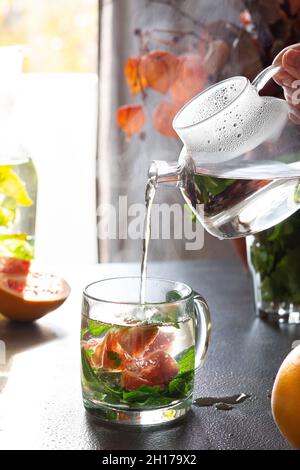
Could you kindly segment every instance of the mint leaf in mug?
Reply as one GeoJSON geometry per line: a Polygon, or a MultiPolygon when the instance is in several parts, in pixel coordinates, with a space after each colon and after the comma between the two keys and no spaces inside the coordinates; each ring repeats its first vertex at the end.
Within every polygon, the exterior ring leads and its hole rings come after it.
{"type": "Polygon", "coordinates": [[[190,394],[191,393],[193,389],[194,379],[194,371],[190,371],[177,375],[168,385],[168,395],[172,396],[174,398],[183,398],[190,394]]]}
{"type": "Polygon", "coordinates": [[[114,361],[114,367],[119,367],[121,364],[121,359],[119,355],[114,351],[107,351],[107,355],[108,359],[114,361]]]}
{"type": "Polygon", "coordinates": [[[178,291],[174,290],[170,291],[166,294],[166,301],[169,302],[174,302],[180,300],[182,298],[180,293],[178,291]]]}
{"type": "Polygon", "coordinates": [[[98,322],[94,320],[88,320],[88,329],[90,332],[92,336],[100,336],[102,335],[112,328],[112,325],[103,324],[98,322]]]}
{"type": "Polygon", "coordinates": [[[194,370],[195,366],[195,346],[192,346],[186,349],[176,357],[176,359],[179,369],[179,374],[180,374],[194,370]]]}
{"type": "Polygon", "coordinates": [[[161,392],[161,387],[159,386],[149,386],[143,385],[141,386],[135,390],[129,391],[124,391],[123,394],[123,401],[128,403],[135,402],[144,402],[150,397],[155,395],[159,395],[161,392]]]}

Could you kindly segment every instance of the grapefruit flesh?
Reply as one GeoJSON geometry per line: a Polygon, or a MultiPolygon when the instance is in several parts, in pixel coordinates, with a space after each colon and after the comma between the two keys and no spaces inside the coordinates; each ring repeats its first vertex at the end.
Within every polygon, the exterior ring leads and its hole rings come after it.
{"type": "Polygon", "coordinates": [[[133,390],[144,384],[144,385],[153,386],[157,385],[164,386],[177,375],[179,369],[176,361],[167,352],[160,350],[148,354],[142,358],[134,360],[128,363],[126,369],[122,374],[121,382],[124,387],[129,390],[133,390]]]}
{"type": "Polygon", "coordinates": [[[167,351],[170,351],[174,338],[174,334],[159,332],[158,326],[144,326],[110,330],[103,338],[96,340],[93,338],[88,341],[86,348],[95,350],[90,361],[93,366],[97,368],[102,368],[116,372],[121,372],[121,386],[128,390],[134,390],[143,385],[152,386],[159,385],[162,387],[175,377],[178,372],[178,364],[167,351]]]}
{"type": "Polygon", "coordinates": [[[121,381],[122,386],[127,390],[131,391],[137,389],[143,385],[151,386],[152,385],[148,380],[144,379],[137,374],[128,370],[124,370],[122,374],[121,381]]]}
{"type": "Polygon", "coordinates": [[[155,326],[146,326],[144,327],[133,327],[119,332],[119,336],[118,341],[120,345],[130,356],[137,357],[141,356],[145,351],[145,350],[155,339],[158,333],[158,328],[155,326]]]}
{"type": "Polygon", "coordinates": [[[147,348],[144,354],[149,354],[147,353],[153,352],[157,350],[162,350],[169,353],[172,348],[175,337],[174,333],[168,333],[160,331],[153,341],[147,348]]]}
{"type": "Polygon", "coordinates": [[[119,371],[126,369],[126,364],[131,361],[132,358],[142,355],[147,347],[155,338],[158,332],[158,327],[133,327],[131,328],[125,328],[120,330],[114,329],[108,332],[105,338],[98,343],[93,356],[94,366],[119,371]]]}
{"type": "Polygon", "coordinates": [[[66,299],[70,292],[70,288],[66,281],[61,278],[50,274],[34,272],[30,272],[26,275],[22,274],[16,274],[6,273],[2,271],[0,274],[0,312],[5,316],[13,320],[22,321],[32,321],[41,317],[59,307],[66,299]]]}
{"type": "Polygon", "coordinates": [[[27,275],[29,271],[31,262],[28,260],[24,260],[16,258],[6,257],[0,257],[0,273],[5,274],[10,274],[27,275]]]}

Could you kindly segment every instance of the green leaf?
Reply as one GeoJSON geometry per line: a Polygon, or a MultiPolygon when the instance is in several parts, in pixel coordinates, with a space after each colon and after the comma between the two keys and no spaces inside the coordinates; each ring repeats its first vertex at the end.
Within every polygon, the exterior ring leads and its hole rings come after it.
{"type": "Polygon", "coordinates": [[[123,392],[123,398],[122,402],[129,405],[132,408],[136,408],[143,409],[167,406],[173,402],[176,398],[172,396],[168,396],[164,390],[159,386],[148,386],[142,385],[136,390],[123,392]]]}
{"type": "Polygon", "coordinates": [[[101,392],[95,391],[93,391],[93,395],[96,400],[101,401],[105,401],[107,396],[107,394],[101,392]]]}
{"type": "Polygon", "coordinates": [[[151,396],[144,401],[144,402],[140,404],[140,407],[144,409],[150,408],[163,407],[170,405],[174,400],[174,398],[161,395],[156,395],[158,396],[151,396]]]}
{"type": "Polygon", "coordinates": [[[99,381],[93,369],[88,360],[86,353],[84,349],[82,349],[81,352],[81,359],[82,373],[85,380],[92,386],[97,388],[99,385],[99,381]]]}
{"type": "Polygon", "coordinates": [[[87,328],[83,328],[81,331],[81,340],[83,340],[85,335],[88,333],[89,333],[89,329],[87,328]]]}
{"type": "Polygon", "coordinates": [[[185,350],[179,355],[176,358],[177,363],[179,368],[179,374],[180,374],[194,370],[195,366],[195,346],[191,346],[185,350]]]}
{"type": "Polygon", "coordinates": [[[175,302],[181,299],[181,295],[178,291],[174,290],[170,290],[166,295],[166,302],[175,302]]]}
{"type": "Polygon", "coordinates": [[[92,349],[85,349],[85,351],[86,355],[90,358],[93,356],[94,352],[94,350],[92,349]]]}
{"type": "Polygon", "coordinates": [[[122,361],[121,362],[121,357],[114,351],[107,351],[107,356],[110,360],[114,361],[114,367],[118,367],[120,366],[122,361]]]}
{"type": "Polygon", "coordinates": [[[184,398],[190,394],[192,392],[194,383],[194,370],[192,371],[187,372],[177,375],[168,385],[168,394],[175,398],[184,398]]]}
{"type": "MultiPolygon", "coordinates": [[[[181,315],[182,309],[181,305],[176,303],[173,305],[163,306],[157,308],[157,312],[152,315],[150,322],[149,320],[144,324],[153,324],[157,326],[172,326],[177,329],[180,329],[179,320],[181,315]]],[[[171,291],[173,296],[175,296],[175,291],[171,291]]],[[[172,300],[167,300],[167,302],[172,302],[172,300]]],[[[166,297],[170,294],[169,292],[166,297]]]]}
{"type": "Polygon", "coordinates": [[[34,255],[33,241],[31,237],[30,237],[25,234],[10,234],[8,235],[0,235],[0,256],[4,256],[13,257],[25,260],[29,260],[33,259],[34,255]]]}
{"type": "Polygon", "coordinates": [[[274,293],[272,283],[270,278],[265,278],[262,282],[261,286],[262,300],[267,302],[270,301],[274,300],[274,293]]]}
{"type": "Polygon", "coordinates": [[[275,226],[274,229],[271,229],[267,237],[269,241],[273,241],[277,239],[281,234],[282,230],[281,231],[282,226],[283,225],[279,224],[275,226]]]}
{"type": "Polygon", "coordinates": [[[119,386],[119,380],[120,374],[108,373],[101,373],[97,374],[89,362],[86,352],[82,347],[81,353],[81,357],[82,373],[83,377],[92,390],[105,396],[105,400],[109,403],[119,403],[122,396],[122,392],[119,386]]]}
{"type": "Polygon", "coordinates": [[[138,389],[131,391],[123,391],[123,401],[128,403],[137,402],[144,402],[150,397],[154,395],[159,395],[161,391],[161,387],[159,386],[149,386],[143,385],[138,388],[138,389]]]}
{"type": "Polygon", "coordinates": [[[299,305],[300,295],[300,247],[299,243],[300,227],[300,213],[299,211],[275,227],[255,235],[255,241],[251,248],[251,260],[255,269],[260,275],[262,300],[268,302],[290,302],[299,305]]]}
{"type": "Polygon", "coordinates": [[[204,203],[209,202],[210,196],[215,196],[221,193],[237,181],[233,179],[226,179],[222,178],[222,179],[209,176],[199,175],[195,175],[195,183],[201,193],[204,203]]]}
{"type": "Polygon", "coordinates": [[[171,326],[177,329],[180,329],[180,326],[177,320],[178,318],[178,313],[176,308],[175,308],[166,313],[156,314],[151,317],[151,321],[147,320],[148,321],[141,323],[143,324],[150,325],[152,324],[158,326],[171,326]]]}
{"type": "Polygon", "coordinates": [[[100,383],[102,388],[105,393],[112,395],[116,398],[117,396],[120,401],[123,391],[120,385],[121,378],[121,374],[120,372],[110,371],[101,369],[96,372],[97,373],[97,377],[100,383]]]}
{"type": "Polygon", "coordinates": [[[296,203],[300,203],[300,183],[296,186],[294,194],[294,202],[296,203]]]}
{"type": "Polygon", "coordinates": [[[191,222],[195,223],[197,220],[197,218],[195,214],[191,208],[188,204],[184,204],[184,209],[186,213],[188,218],[192,221],[191,222]]]}
{"type": "Polygon", "coordinates": [[[293,153],[281,155],[279,161],[283,162],[289,164],[287,163],[291,163],[298,162],[300,159],[300,153],[298,152],[294,153],[293,153]]]}
{"type": "Polygon", "coordinates": [[[90,332],[92,336],[100,336],[104,334],[112,328],[114,327],[111,325],[101,323],[94,320],[89,319],[88,322],[88,329],[90,332]]]}
{"type": "MultiPolygon", "coordinates": [[[[103,415],[103,419],[111,421],[113,421],[117,420],[118,417],[118,413],[116,411],[107,409],[105,410],[101,410],[101,412],[103,415]]],[[[99,414],[99,411],[98,412],[99,414]]]]}
{"type": "Polygon", "coordinates": [[[11,197],[15,199],[17,204],[23,206],[31,206],[33,202],[32,201],[27,193],[25,185],[18,175],[16,174],[10,166],[0,166],[0,193],[4,194],[11,197]]]}

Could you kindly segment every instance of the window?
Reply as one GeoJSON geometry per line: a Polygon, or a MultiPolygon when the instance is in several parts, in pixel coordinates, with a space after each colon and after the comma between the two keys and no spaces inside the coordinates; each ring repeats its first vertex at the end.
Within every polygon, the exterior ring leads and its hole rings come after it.
{"type": "Polygon", "coordinates": [[[97,66],[98,0],[0,0],[0,46],[15,44],[25,44],[27,48],[24,70],[28,72],[96,72],[97,66]]]}
{"type": "Polygon", "coordinates": [[[95,180],[97,104],[98,83],[97,78],[98,42],[98,0],[0,0],[0,46],[20,44],[24,49],[24,73],[21,78],[17,102],[14,112],[13,126],[15,136],[27,150],[34,162],[38,172],[38,190],[36,244],[36,258],[39,263],[51,264],[96,262],[96,219],[95,180]]]}

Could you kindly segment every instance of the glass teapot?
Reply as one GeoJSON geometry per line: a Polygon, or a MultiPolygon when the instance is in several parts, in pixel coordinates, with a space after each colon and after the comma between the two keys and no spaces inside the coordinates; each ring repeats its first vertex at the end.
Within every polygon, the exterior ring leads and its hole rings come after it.
{"type": "Polygon", "coordinates": [[[155,184],[179,187],[184,199],[206,230],[218,238],[240,238],[270,228],[296,212],[300,206],[300,126],[293,123],[290,116],[294,111],[285,100],[269,96],[260,96],[260,92],[280,67],[271,66],[265,69],[251,84],[247,78],[240,76],[230,78],[210,87],[195,97],[182,108],[174,118],[173,127],[184,144],[178,162],[153,161],[149,170],[149,176],[155,184]]]}

